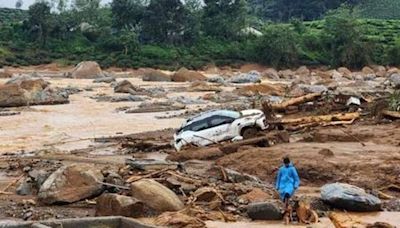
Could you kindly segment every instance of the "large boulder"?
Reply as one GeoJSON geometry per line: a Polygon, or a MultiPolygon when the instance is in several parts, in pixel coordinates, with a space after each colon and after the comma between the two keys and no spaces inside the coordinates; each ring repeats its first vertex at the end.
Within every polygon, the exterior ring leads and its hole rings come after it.
{"type": "Polygon", "coordinates": [[[101,77],[103,76],[102,71],[98,63],[93,61],[83,61],[85,62],[80,62],[72,71],[70,74],[72,78],[79,79],[92,79],[96,78],[101,77]]]}
{"type": "Polygon", "coordinates": [[[278,70],[276,70],[273,68],[269,68],[263,72],[262,73],[262,77],[273,80],[279,80],[279,75],[277,71],[278,70]]]}
{"type": "Polygon", "coordinates": [[[295,75],[295,72],[291,71],[293,70],[287,69],[286,70],[282,70],[278,72],[278,73],[280,77],[280,78],[287,79],[293,79],[295,75]]]}
{"type": "Polygon", "coordinates": [[[321,189],[321,196],[322,200],[336,208],[344,209],[350,211],[357,211],[361,212],[374,211],[379,211],[381,208],[381,200],[374,196],[365,192],[365,190],[355,186],[343,183],[325,184],[321,189]]]}
{"type": "Polygon", "coordinates": [[[250,218],[254,220],[281,220],[283,217],[283,206],[281,202],[277,201],[271,201],[273,200],[265,202],[248,204],[247,209],[247,213],[250,218]]]}
{"type": "Polygon", "coordinates": [[[114,87],[114,92],[117,93],[125,93],[136,94],[136,92],[143,90],[137,86],[134,86],[131,82],[127,80],[125,80],[118,82],[114,87]]]}
{"type": "Polygon", "coordinates": [[[390,68],[387,70],[386,78],[387,77],[389,77],[394,74],[400,74],[400,70],[398,68],[394,67],[390,68]]]}
{"type": "Polygon", "coordinates": [[[264,95],[283,96],[285,93],[286,88],[284,85],[280,84],[270,84],[262,83],[264,84],[259,84],[247,85],[237,89],[233,91],[242,96],[248,96],[250,97],[256,95],[264,95]]]}
{"type": "Polygon", "coordinates": [[[6,70],[0,70],[0,78],[11,78],[12,76],[12,74],[6,70]]]}
{"type": "Polygon", "coordinates": [[[184,205],[175,193],[166,187],[154,180],[150,179],[142,179],[131,184],[131,190],[132,196],[143,202],[150,207],[155,210],[159,212],[172,211],[178,211],[183,209],[184,205]]]}
{"type": "Polygon", "coordinates": [[[343,75],[345,77],[349,79],[353,78],[352,77],[352,73],[348,68],[344,67],[341,67],[336,70],[343,75]]]}
{"type": "Polygon", "coordinates": [[[144,81],[162,81],[167,82],[171,81],[171,77],[168,75],[158,70],[157,70],[150,69],[145,71],[143,76],[142,79],[144,81]]]}
{"type": "Polygon", "coordinates": [[[364,75],[373,74],[376,72],[371,68],[367,66],[366,66],[362,68],[362,72],[364,75]]]}
{"type": "Polygon", "coordinates": [[[200,73],[195,71],[191,71],[185,68],[181,68],[171,77],[172,81],[177,82],[183,82],[202,81],[206,81],[207,79],[204,75],[200,73]]]}
{"type": "Polygon", "coordinates": [[[296,74],[303,77],[310,76],[311,72],[306,66],[302,66],[300,67],[296,70],[296,74]]]}
{"type": "Polygon", "coordinates": [[[374,70],[377,77],[385,77],[387,73],[386,68],[383,66],[377,65],[373,67],[374,70]]]}
{"type": "Polygon", "coordinates": [[[18,77],[12,79],[5,84],[0,86],[0,107],[15,107],[31,105],[42,105],[59,104],[63,104],[68,103],[68,94],[58,89],[50,88],[49,83],[41,79],[32,79],[28,77],[18,77]]]}
{"type": "Polygon", "coordinates": [[[104,178],[100,170],[92,166],[80,164],[72,164],[74,165],[65,166],[60,168],[50,175],[40,188],[38,195],[39,200],[45,204],[62,203],[71,203],[98,195],[103,191],[103,185],[98,182],[102,182],[104,178]]]}
{"type": "Polygon", "coordinates": [[[261,82],[261,75],[259,72],[255,71],[252,71],[248,73],[244,73],[237,75],[236,75],[230,78],[229,81],[231,83],[257,83],[261,82]]]}
{"type": "Polygon", "coordinates": [[[96,216],[119,216],[132,217],[136,218],[139,217],[143,217],[152,214],[152,210],[149,208],[142,202],[132,197],[125,196],[116,194],[106,193],[97,198],[96,203],[96,216]]]}

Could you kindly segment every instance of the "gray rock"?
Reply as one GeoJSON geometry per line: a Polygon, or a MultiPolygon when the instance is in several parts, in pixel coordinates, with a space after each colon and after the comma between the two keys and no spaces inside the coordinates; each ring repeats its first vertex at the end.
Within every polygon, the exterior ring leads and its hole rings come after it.
{"type": "Polygon", "coordinates": [[[131,95],[126,95],[128,96],[117,96],[111,97],[111,102],[134,102],[145,101],[146,99],[144,97],[131,95]]]}
{"type": "Polygon", "coordinates": [[[174,102],[176,102],[186,105],[199,104],[203,104],[207,103],[203,100],[199,98],[196,98],[198,99],[183,96],[179,96],[177,97],[173,97],[170,99],[174,102]]]}
{"type": "Polygon", "coordinates": [[[26,178],[20,183],[16,189],[16,193],[19,195],[32,195],[33,193],[33,186],[32,179],[28,177],[29,178],[26,178]]]}
{"type": "Polygon", "coordinates": [[[258,177],[254,176],[244,173],[240,173],[234,170],[225,168],[225,171],[229,180],[234,183],[238,183],[246,181],[261,183],[261,181],[258,177]]]}
{"type": "Polygon", "coordinates": [[[259,72],[255,71],[252,71],[246,74],[241,74],[234,76],[228,80],[230,81],[228,82],[235,83],[257,83],[261,82],[261,75],[259,72]]]}
{"type": "Polygon", "coordinates": [[[365,190],[355,186],[343,183],[335,183],[324,185],[321,189],[321,198],[326,202],[336,208],[344,209],[350,211],[358,211],[362,212],[373,211],[379,211],[381,208],[381,200],[374,196],[365,192],[365,190]]]}
{"type": "Polygon", "coordinates": [[[395,73],[391,75],[389,79],[391,85],[395,88],[400,88],[400,74],[395,73]]]}
{"type": "Polygon", "coordinates": [[[46,180],[50,175],[51,173],[47,171],[43,170],[38,170],[34,169],[28,173],[28,176],[32,178],[37,188],[39,189],[41,186],[46,180]]]}
{"type": "Polygon", "coordinates": [[[93,80],[93,83],[111,83],[117,80],[112,76],[108,76],[106,77],[100,77],[93,80]]]}
{"type": "Polygon", "coordinates": [[[322,85],[310,85],[302,84],[298,84],[297,86],[306,93],[320,93],[328,91],[328,88],[326,86],[322,85]]]}
{"type": "Polygon", "coordinates": [[[267,201],[269,202],[255,203],[251,204],[247,206],[247,213],[250,218],[254,220],[281,220],[283,217],[283,209],[282,205],[283,204],[278,201],[267,201]]]}
{"type": "Polygon", "coordinates": [[[215,76],[208,78],[208,80],[206,81],[213,83],[218,83],[222,84],[226,81],[225,80],[222,76],[215,76]]]}

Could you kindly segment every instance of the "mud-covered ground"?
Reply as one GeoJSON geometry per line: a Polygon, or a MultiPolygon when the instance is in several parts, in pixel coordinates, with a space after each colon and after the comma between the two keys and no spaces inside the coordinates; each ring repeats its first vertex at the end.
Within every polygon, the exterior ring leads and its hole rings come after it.
{"type": "MultiPolygon", "coordinates": [[[[127,80],[149,92],[141,96],[141,101],[111,102],[107,97],[122,96],[115,93],[110,83],[93,83],[93,79],[74,79],[59,77],[59,73],[70,70],[49,66],[40,68],[12,69],[17,73],[37,72],[54,86],[78,91],[69,96],[69,104],[7,108],[2,110],[19,113],[16,115],[0,116],[0,190],[30,170],[40,167],[53,171],[64,164],[77,163],[91,163],[103,168],[117,171],[125,166],[125,159],[130,157],[164,160],[169,155],[175,153],[170,143],[174,130],[179,127],[185,117],[206,110],[221,107],[236,108],[251,107],[255,97],[231,92],[248,84],[209,84],[218,87],[221,92],[194,90],[191,82],[146,82],[141,79],[140,72],[134,71],[125,72],[118,69],[113,69],[118,81],[127,80]],[[164,112],[127,113],[126,111],[140,107],[153,107],[154,102],[171,102],[185,106],[184,109],[164,112]],[[222,100],[207,98],[218,95],[222,100]],[[236,94],[232,98],[226,94],[236,94]]],[[[280,165],[283,156],[289,155],[299,172],[302,183],[298,194],[314,196],[319,194],[319,187],[327,183],[344,182],[362,187],[371,192],[389,185],[400,183],[400,121],[380,121],[369,116],[357,120],[351,125],[341,126],[313,127],[298,131],[289,131],[290,143],[280,143],[271,147],[242,146],[234,153],[218,156],[215,160],[216,164],[242,172],[257,176],[267,184],[273,184],[277,169],[280,165]]],[[[95,212],[92,199],[66,205],[42,206],[36,200],[35,195],[27,196],[0,194],[0,219],[34,220],[54,218],[64,218],[94,216],[95,212]]],[[[289,85],[294,79],[273,80],[263,77],[262,83],[289,85]]],[[[323,111],[319,109],[295,114],[295,116],[307,115],[323,111]]],[[[208,222],[207,227],[230,227],[216,222],[208,222]]],[[[386,189],[385,193],[399,199],[400,193],[386,189]]],[[[272,99],[278,92],[269,93],[264,94],[272,99]]],[[[238,223],[236,227],[247,227],[248,223],[238,223]]],[[[253,223],[255,227],[262,227],[268,224],[253,223]]],[[[365,91],[368,85],[363,84],[358,87],[365,91]]],[[[206,76],[210,78],[217,74],[207,72],[206,76]]],[[[15,184],[6,191],[15,192],[15,184]]],[[[1,84],[9,79],[0,79],[1,84]]],[[[400,210],[398,205],[391,210],[400,210]]],[[[372,91],[382,89],[370,87],[372,91]]]]}

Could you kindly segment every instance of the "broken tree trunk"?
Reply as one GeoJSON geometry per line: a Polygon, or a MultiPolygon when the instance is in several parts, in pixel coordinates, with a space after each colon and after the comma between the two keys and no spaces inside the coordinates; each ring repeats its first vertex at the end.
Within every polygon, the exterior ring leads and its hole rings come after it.
{"type": "Polygon", "coordinates": [[[326,122],[339,121],[348,121],[359,118],[360,114],[358,112],[355,112],[351,113],[343,113],[327,115],[315,116],[310,116],[298,118],[290,119],[283,119],[279,121],[275,122],[277,123],[284,124],[297,124],[318,123],[326,122]]]}
{"type": "Polygon", "coordinates": [[[287,107],[302,104],[307,102],[312,101],[320,97],[321,95],[321,93],[313,93],[303,96],[294,98],[286,101],[279,104],[272,104],[272,108],[277,111],[281,111],[286,109],[287,107]]]}
{"type": "Polygon", "coordinates": [[[382,113],[385,117],[386,116],[398,119],[399,117],[400,119],[400,112],[392,111],[391,111],[386,110],[382,111],[382,113]]]}

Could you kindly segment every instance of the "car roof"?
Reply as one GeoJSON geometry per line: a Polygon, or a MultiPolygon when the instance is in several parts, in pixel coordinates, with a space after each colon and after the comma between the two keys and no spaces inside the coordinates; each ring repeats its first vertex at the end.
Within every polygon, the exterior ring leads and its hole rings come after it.
{"type": "Polygon", "coordinates": [[[229,110],[212,110],[205,112],[201,113],[198,115],[188,118],[184,124],[182,125],[185,126],[191,124],[191,123],[199,121],[212,116],[224,116],[228,117],[235,118],[235,119],[240,117],[240,112],[229,110]]]}

